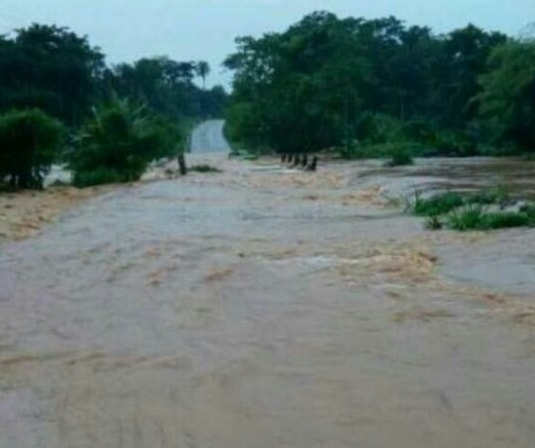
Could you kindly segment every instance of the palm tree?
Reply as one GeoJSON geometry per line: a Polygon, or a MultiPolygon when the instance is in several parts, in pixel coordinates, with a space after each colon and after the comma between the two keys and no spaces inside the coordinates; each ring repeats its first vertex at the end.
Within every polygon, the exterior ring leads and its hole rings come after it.
{"type": "Polygon", "coordinates": [[[209,64],[205,61],[199,61],[196,68],[197,70],[197,74],[202,78],[203,82],[203,90],[206,90],[206,78],[210,73],[211,69],[209,64]]]}

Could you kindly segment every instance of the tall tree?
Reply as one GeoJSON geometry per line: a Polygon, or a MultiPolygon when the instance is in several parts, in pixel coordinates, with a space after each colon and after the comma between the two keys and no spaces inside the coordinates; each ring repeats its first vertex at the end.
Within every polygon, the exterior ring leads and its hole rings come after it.
{"type": "Polygon", "coordinates": [[[97,93],[99,79],[104,69],[104,57],[98,48],[91,47],[86,37],[80,37],[64,28],[44,25],[32,25],[31,27],[17,31],[12,39],[0,38],[0,111],[16,107],[21,108],[37,107],[62,120],[71,125],[79,123],[90,107],[97,93]]]}
{"type": "Polygon", "coordinates": [[[501,143],[511,142],[520,149],[531,152],[535,151],[535,40],[527,41],[512,41],[495,49],[489,60],[489,70],[480,79],[482,91],[476,99],[479,106],[480,113],[489,123],[496,140],[501,143]]]}
{"type": "Polygon", "coordinates": [[[434,36],[428,27],[407,27],[395,17],[367,20],[360,18],[340,19],[329,12],[317,12],[307,16],[284,32],[267,34],[259,38],[243,37],[236,40],[237,50],[225,60],[225,66],[234,72],[233,92],[228,110],[228,130],[232,138],[252,146],[266,146],[281,151],[312,151],[327,147],[346,145],[355,139],[368,139],[375,129],[383,140],[391,136],[432,134],[434,127],[464,134],[477,115],[471,100],[480,90],[478,79],[485,69],[487,58],[494,48],[507,40],[503,34],[486,32],[472,25],[443,36],[434,36]],[[404,128],[415,129],[414,122],[424,123],[429,132],[405,132],[404,128]],[[390,126],[394,132],[384,132],[385,126],[390,126]]]}
{"type": "Polygon", "coordinates": [[[206,90],[206,79],[207,77],[210,73],[211,69],[209,64],[205,61],[202,61],[198,62],[196,67],[198,75],[202,78],[203,84],[203,90],[206,90]]]}

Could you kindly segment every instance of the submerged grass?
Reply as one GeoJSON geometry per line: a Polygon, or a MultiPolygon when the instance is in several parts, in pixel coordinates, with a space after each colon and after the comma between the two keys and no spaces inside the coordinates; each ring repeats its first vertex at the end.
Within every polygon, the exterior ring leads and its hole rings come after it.
{"type": "Polygon", "coordinates": [[[425,228],[432,230],[438,230],[445,227],[460,231],[501,229],[506,228],[535,226],[535,204],[528,204],[515,210],[504,210],[505,206],[510,199],[507,189],[502,187],[470,194],[463,194],[456,192],[445,192],[424,199],[418,191],[412,199],[407,200],[407,207],[410,212],[417,216],[427,217],[425,228]]]}
{"type": "Polygon", "coordinates": [[[455,209],[465,205],[465,199],[461,194],[454,192],[446,192],[427,198],[423,198],[419,192],[415,192],[414,199],[411,203],[409,200],[409,207],[414,215],[418,216],[433,217],[445,214],[455,209]]]}
{"type": "Polygon", "coordinates": [[[460,231],[483,230],[490,230],[520,227],[530,227],[535,225],[535,207],[523,210],[506,212],[490,212],[480,205],[472,205],[450,213],[446,220],[449,228],[460,231]]]}

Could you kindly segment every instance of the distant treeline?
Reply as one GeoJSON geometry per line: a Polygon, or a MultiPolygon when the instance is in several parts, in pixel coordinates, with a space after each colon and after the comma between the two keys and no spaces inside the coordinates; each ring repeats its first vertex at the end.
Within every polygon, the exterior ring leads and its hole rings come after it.
{"type": "Polygon", "coordinates": [[[511,154],[535,150],[535,42],[517,40],[497,32],[488,32],[471,25],[444,35],[435,35],[429,27],[408,26],[394,17],[372,20],[357,18],[340,19],[328,12],[317,12],[306,17],[282,33],[271,33],[259,38],[241,37],[237,39],[237,51],[225,60],[225,66],[234,72],[233,90],[227,116],[227,133],[234,142],[247,147],[296,153],[335,148],[348,157],[378,157],[402,150],[414,155],[446,155],[511,154]]]}
{"type": "Polygon", "coordinates": [[[206,62],[175,61],[166,57],[144,58],[131,64],[108,65],[101,50],[91,45],[87,38],[79,36],[65,28],[37,24],[28,28],[15,31],[11,36],[0,36],[0,181],[7,180],[13,188],[41,186],[42,178],[52,161],[61,160],[69,162],[75,171],[75,181],[81,185],[114,181],[124,181],[138,178],[150,160],[158,156],[175,154],[184,150],[188,128],[194,120],[223,116],[228,96],[222,87],[204,88],[210,68],[206,62]],[[202,80],[202,88],[193,83],[196,78],[202,80]]]}

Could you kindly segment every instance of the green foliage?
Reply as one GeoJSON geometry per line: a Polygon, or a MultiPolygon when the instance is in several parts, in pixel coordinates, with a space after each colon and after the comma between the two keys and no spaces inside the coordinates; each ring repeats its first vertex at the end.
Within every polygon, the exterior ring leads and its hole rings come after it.
{"type": "Polygon", "coordinates": [[[207,89],[206,88],[206,77],[210,74],[211,70],[210,65],[205,61],[201,61],[197,63],[196,67],[196,71],[198,75],[202,78],[203,84],[203,90],[207,89]]]}
{"type": "Polygon", "coordinates": [[[491,206],[501,206],[509,197],[507,189],[503,187],[465,195],[455,192],[447,192],[424,198],[417,191],[413,200],[407,201],[409,210],[415,215],[427,217],[425,227],[431,230],[437,230],[446,226],[451,229],[461,231],[502,229],[500,228],[535,226],[535,204],[527,204],[514,211],[488,209],[491,206]]]}
{"type": "Polygon", "coordinates": [[[385,162],[385,166],[388,167],[406,166],[413,165],[414,161],[411,154],[407,151],[397,149],[392,155],[390,159],[385,162]]]}
{"type": "MultiPolygon", "coordinates": [[[[335,147],[341,149],[342,156],[348,158],[379,156],[376,145],[412,143],[411,157],[416,149],[435,155],[475,155],[482,149],[477,144],[482,137],[472,124],[477,116],[477,108],[471,99],[480,92],[479,77],[486,69],[486,60],[494,48],[506,42],[506,37],[498,33],[489,33],[471,25],[442,36],[434,36],[428,27],[407,27],[394,17],[374,20],[355,18],[340,19],[326,12],[316,12],[304,18],[284,32],[267,34],[260,38],[244,37],[237,39],[237,51],[226,59],[225,65],[234,72],[234,89],[227,116],[229,130],[234,141],[241,141],[249,147],[267,146],[279,152],[306,152],[335,147]]],[[[406,155],[400,162],[409,162],[406,155]]]]}
{"type": "Polygon", "coordinates": [[[491,137],[499,144],[511,143],[521,150],[533,153],[535,149],[535,41],[510,41],[504,45],[494,49],[488,63],[489,71],[480,77],[482,91],[476,98],[476,102],[480,107],[481,116],[489,122],[492,133],[491,137]]]}
{"type": "Polygon", "coordinates": [[[442,221],[441,220],[440,216],[434,215],[427,217],[425,224],[425,228],[429,230],[440,230],[442,229],[444,225],[442,221]]]}
{"type": "Polygon", "coordinates": [[[103,105],[96,109],[92,118],[86,122],[76,141],[76,148],[69,157],[70,166],[74,173],[73,181],[75,185],[82,187],[106,183],[126,182],[138,180],[152,160],[172,154],[170,134],[172,127],[164,125],[145,110],[142,106],[136,107],[126,100],[115,99],[109,104],[103,105]]]}
{"type": "Polygon", "coordinates": [[[451,229],[460,231],[481,230],[488,230],[518,227],[526,227],[535,225],[535,215],[530,213],[521,211],[515,212],[488,212],[480,205],[475,204],[453,212],[448,217],[448,225],[451,229]]]}
{"type": "Polygon", "coordinates": [[[484,214],[483,207],[478,204],[474,204],[452,212],[448,217],[448,226],[452,229],[460,231],[475,230],[481,230],[484,222],[484,214]]]}
{"type": "Polygon", "coordinates": [[[189,61],[185,62],[177,61],[164,57],[156,58],[143,58],[132,64],[121,64],[106,72],[106,83],[107,89],[117,93],[122,97],[128,97],[136,101],[145,103],[152,111],[169,119],[177,121],[189,117],[219,117],[223,116],[228,95],[220,85],[209,90],[198,88],[194,83],[195,76],[200,76],[204,82],[210,70],[208,63],[189,61]]]}
{"type": "Polygon", "coordinates": [[[44,25],[33,25],[28,28],[15,31],[12,38],[0,37],[0,112],[15,108],[38,108],[70,125],[78,124],[89,111],[91,103],[98,91],[99,77],[104,68],[104,57],[98,49],[90,46],[86,38],[80,37],[64,28],[44,25]]]}
{"type": "Polygon", "coordinates": [[[210,165],[206,164],[202,164],[198,165],[194,165],[189,168],[190,171],[202,173],[219,173],[223,172],[219,169],[210,165]]]}
{"type": "Polygon", "coordinates": [[[447,156],[466,157],[477,155],[478,151],[477,142],[470,138],[465,132],[443,129],[429,134],[426,142],[430,148],[438,154],[447,156]]]}
{"type": "Polygon", "coordinates": [[[499,186],[495,188],[476,192],[477,193],[462,194],[458,192],[450,191],[437,194],[424,198],[420,192],[416,191],[413,198],[407,201],[408,209],[415,215],[432,217],[446,214],[456,209],[467,206],[500,205],[509,199],[509,190],[504,186],[499,186]]]}
{"type": "Polygon", "coordinates": [[[465,199],[461,194],[454,192],[447,192],[435,195],[425,198],[423,198],[419,192],[415,192],[413,201],[410,204],[410,208],[412,213],[418,216],[424,216],[433,217],[445,214],[457,208],[462,207],[465,203],[465,199]]]}
{"type": "Polygon", "coordinates": [[[39,110],[15,110],[0,116],[0,181],[8,176],[11,187],[16,188],[42,188],[43,179],[50,167],[58,150],[62,135],[62,127],[60,123],[39,110]]]}

